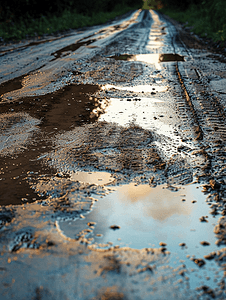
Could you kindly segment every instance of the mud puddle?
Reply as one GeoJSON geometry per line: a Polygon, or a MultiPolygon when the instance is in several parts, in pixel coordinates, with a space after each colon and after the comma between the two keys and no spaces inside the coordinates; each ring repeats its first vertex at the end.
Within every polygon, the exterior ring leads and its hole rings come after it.
{"type": "Polygon", "coordinates": [[[0,108],[2,113],[7,113],[12,111],[16,113],[22,111],[27,113],[31,116],[40,120],[41,120],[40,129],[50,132],[54,132],[64,130],[69,130],[75,126],[79,126],[85,123],[94,122],[102,112],[102,102],[98,101],[97,98],[90,96],[97,92],[100,89],[98,85],[80,84],[81,85],[71,84],[55,92],[37,97],[26,97],[14,102],[13,109],[11,103],[2,103],[0,108]],[[91,112],[96,109],[95,113],[91,112]]]}
{"type": "MultiPolygon", "coordinates": [[[[157,71],[160,71],[162,68],[162,64],[165,63],[176,62],[181,61],[185,61],[185,57],[178,54],[168,53],[164,54],[158,54],[160,53],[155,54],[140,54],[136,55],[126,54],[121,54],[108,57],[116,60],[132,62],[142,62],[148,64],[154,64],[157,71]]],[[[155,45],[154,48],[158,48],[160,47],[159,45],[155,45]]],[[[150,44],[148,45],[149,49],[150,47],[153,48],[150,44]]]]}
{"type": "Polygon", "coordinates": [[[102,121],[116,123],[121,126],[128,126],[132,124],[136,124],[145,129],[150,129],[152,126],[153,118],[158,116],[158,111],[157,104],[162,102],[161,100],[152,98],[133,97],[129,98],[121,99],[115,98],[111,98],[109,104],[109,105],[106,109],[105,113],[100,116],[99,119],[100,123],[102,121]]]}
{"type": "Polygon", "coordinates": [[[178,54],[169,53],[167,54],[140,54],[138,55],[122,54],[108,57],[111,58],[112,58],[116,60],[133,61],[140,61],[142,62],[154,64],[162,62],[170,62],[185,61],[184,56],[182,56],[178,54]]]}
{"type": "MultiPolygon", "coordinates": [[[[129,247],[134,249],[153,248],[161,248],[163,252],[170,253],[170,260],[169,265],[176,268],[183,264],[186,271],[186,275],[189,279],[190,288],[197,288],[202,284],[213,286],[219,279],[223,277],[223,271],[220,271],[215,262],[204,259],[204,256],[221,248],[215,245],[216,239],[213,231],[217,221],[215,217],[209,214],[209,208],[206,202],[205,196],[201,190],[201,186],[194,184],[174,187],[165,185],[158,186],[154,188],[147,185],[137,185],[133,183],[128,184],[112,187],[109,186],[109,193],[105,196],[97,197],[98,201],[94,205],[92,211],[81,219],[73,222],[69,221],[58,223],[58,228],[64,235],[73,239],[78,239],[83,243],[88,244],[91,249],[106,249],[114,247],[118,248],[129,247]]],[[[101,173],[97,174],[101,177],[101,173]]]]}
{"type": "Polygon", "coordinates": [[[64,132],[81,125],[94,122],[104,110],[103,101],[100,101],[92,95],[99,90],[99,86],[87,85],[71,85],[54,93],[38,97],[23,98],[15,102],[12,107],[12,103],[1,103],[0,132],[0,205],[16,205],[41,199],[30,187],[27,178],[27,174],[34,174],[31,176],[37,178],[42,175],[49,176],[57,172],[54,167],[42,164],[42,160],[40,158],[54,148],[52,137],[60,132],[64,132]]]}
{"type": "Polygon", "coordinates": [[[83,46],[87,46],[96,41],[95,39],[91,40],[90,40],[82,42],[78,42],[74,44],[72,44],[61,49],[51,54],[51,55],[56,56],[51,60],[53,61],[57,59],[65,56],[69,54],[68,53],[75,51],[81,47],[83,46]]]}
{"type": "Polygon", "coordinates": [[[22,87],[22,80],[24,76],[20,76],[20,77],[15,78],[6,82],[1,84],[0,87],[0,97],[1,97],[6,93],[16,90],[21,89],[22,87]]]}
{"type": "Polygon", "coordinates": [[[107,172],[86,172],[78,171],[80,172],[75,172],[71,174],[71,180],[86,183],[98,185],[105,185],[110,183],[114,181],[114,178],[112,178],[111,174],[107,172]]]}
{"type": "MultiPolygon", "coordinates": [[[[153,134],[163,135],[169,138],[173,141],[179,146],[182,142],[180,137],[176,129],[176,124],[173,118],[173,111],[172,113],[168,107],[168,112],[167,110],[165,100],[157,97],[155,97],[150,92],[150,97],[131,97],[119,99],[117,98],[110,98],[110,99],[104,113],[100,115],[98,121],[101,122],[115,123],[120,126],[126,127],[135,125],[146,130],[151,130],[153,134]]],[[[126,87],[121,89],[129,90],[133,90],[133,87],[126,87]]],[[[158,92],[158,87],[154,87],[154,94],[158,92]]],[[[153,90],[153,86],[147,86],[147,89],[153,90]]],[[[139,89],[139,87],[135,85],[134,89],[139,89]]],[[[164,146],[162,143],[159,148],[163,148],[164,146]]]]}
{"type": "Polygon", "coordinates": [[[113,89],[123,91],[127,91],[135,93],[150,93],[153,95],[154,95],[158,92],[163,92],[167,90],[167,87],[163,86],[151,85],[144,85],[126,86],[127,87],[112,85],[109,84],[102,87],[103,90],[113,89]]]}

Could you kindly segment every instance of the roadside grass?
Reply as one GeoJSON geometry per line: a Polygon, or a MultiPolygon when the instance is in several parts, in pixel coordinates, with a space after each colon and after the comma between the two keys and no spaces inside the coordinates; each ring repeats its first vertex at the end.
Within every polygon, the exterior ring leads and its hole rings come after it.
{"type": "Polygon", "coordinates": [[[186,25],[192,32],[201,37],[210,39],[214,42],[218,42],[224,47],[226,43],[226,17],[225,19],[226,11],[226,2],[224,3],[220,0],[213,1],[211,5],[208,5],[207,1],[204,0],[202,5],[192,5],[185,11],[178,11],[174,9],[166,8],[159,10],[173,19],[186,25]]]}
{"type": "Polygon", "coordinates": [[[147,9],[148,10],[152,8],[151,5],[150,5],[148,0],[144,0],[143,4],[142,9],[147,9]]]}
{"type": "Polygon", "coordinates": [[[42,16],[37,19],[33,19],[28,15],[24,19],[24,17],[15,22],[4,22],[0,23],[0,42],[12,41],[16,41],[37,36],[41,36],[47,34],[51,34],[64,31],[66,30],[102,24],[117,17],[137,8],[126,6],[128,7],[118,8],[111,12],[101,12],[93,14],[90,16],[79,14],[75,11],[65,10],[62,14],[58,16],[54,15],[42,16]]]}

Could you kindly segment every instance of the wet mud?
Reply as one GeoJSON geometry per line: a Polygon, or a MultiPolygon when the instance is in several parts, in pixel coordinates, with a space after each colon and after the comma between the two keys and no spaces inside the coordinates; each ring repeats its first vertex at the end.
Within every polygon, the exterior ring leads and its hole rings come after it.
{"type": "Polygon", "coordinates": [[[75,51],[81,47],[83,46],[87,46],[94,42],[96,40],[90,40],[86,42],[79,42],[75,44],[72,44],[61,49],[51,54],[56,57],[52,60],[55,60],[62,57],[67,55],[69,53],[73,51],[75,51]]]}
{"type": "Polygon", "coordinates": [[[22,87],[22,80],[23,76],[17,78],[7,81],[7,82],[0,85],[0,96],[2,96],[4,94],[14,90],[21,89],[22,87]]]}
{"type": "Polygon", "coordinates": [[[99,90],[99,86],[85,85],[71,85],[60,91],[37,98],[23,98],[18,102],[13,105],[13,110],[11,104],[1,105],[1,127],[0,131],[1,141],[0,145],[1,177],[2,184],[1,189],[1,205],[21,204],[39,199],[30,188],[25,179],[28,172],[40,174],[45,170],[47,174],[53,174],[55,169],[52,170],[47,167],[44,168],[37,158],[54,147],[50,139],[58,132],[65,132],[83,124],[95,122],[103,111],[102,104],[97,98],[90,96],[99,90]]]}
{"type": "Polygon", "coordinates": [[[95,27],[44,43],[33,44],[4,53],[4,63],[14,67],[19,50],[31,60],[38,50],[45,59],[42,65],[27,67],[24,74],[19,76],[15,67],[14,77],[0,85],[0,224],[1,282],[0,291],[4,300],[29,298],[44,299],[225,299],[225,242],[226,238],[225,177],[225,89],[226,69],[224,60],[212,55],[202,47],[198,48],[184,42],[182,30],[178,32],[169,20],[153,11],[137,11],[114,23],[95,27]],[[35,51],[31,56],[25,51],[35,51]]]}

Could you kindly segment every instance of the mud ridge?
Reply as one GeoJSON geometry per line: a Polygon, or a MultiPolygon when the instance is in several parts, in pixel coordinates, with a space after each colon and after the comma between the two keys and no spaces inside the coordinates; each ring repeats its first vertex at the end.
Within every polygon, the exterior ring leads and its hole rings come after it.
{"type": "Polygon", "coordinates": [[[178,77],[178,79],[179,81],[185,96],[185,98],[193,114],[195,121],[198,125],[196,128],[196,133],[197,135],[196,140],[202,140],[203,138],[203,133],[198,121],[197,115],[192,102],[188,92],[184,83],[178,67],[178,65],[176,65],[176,70],[178,77]]]}

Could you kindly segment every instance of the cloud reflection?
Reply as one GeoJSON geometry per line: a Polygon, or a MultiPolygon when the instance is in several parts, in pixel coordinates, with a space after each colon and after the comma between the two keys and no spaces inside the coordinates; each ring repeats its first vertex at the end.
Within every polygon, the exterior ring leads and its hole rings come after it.
{"type": "Polygon", "coordinates": [[[132,183],[121,187],[117,191],[117,195],[121,201],[126,205],[136,204],[134,203],[139,202],[139,206],[141,211],[137,212],[147,217],[147,216],[151,217],[156,220],[164,221],[174,215],[190,215],[192,207],[185,207],[181,200],[180,194],[172,192],[168,189],[164,188],[160,186],[153,188],[147,185],[139,185],[137,186],[132,183]]]}

